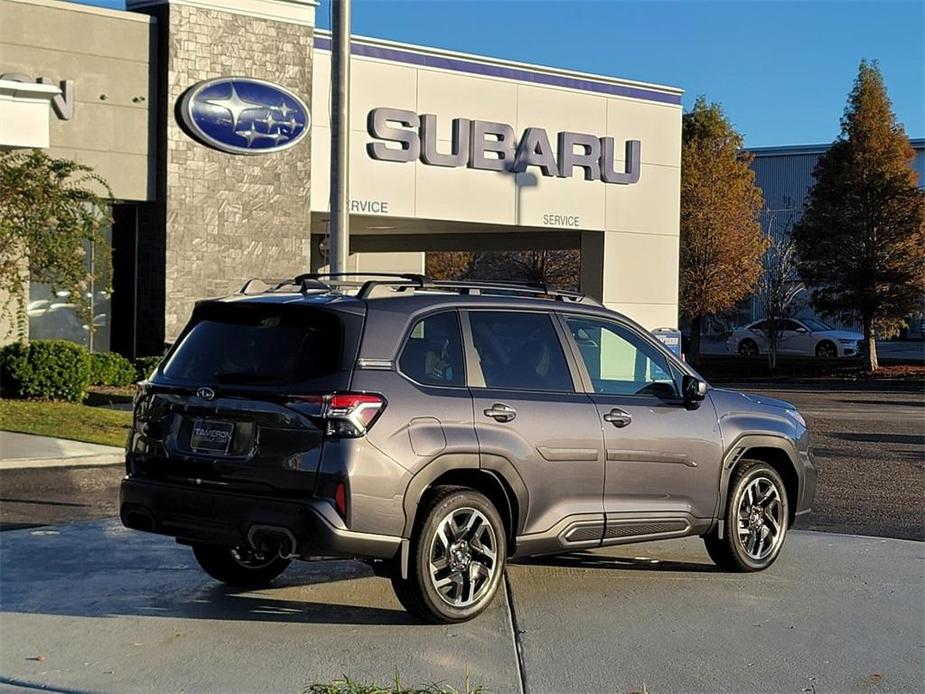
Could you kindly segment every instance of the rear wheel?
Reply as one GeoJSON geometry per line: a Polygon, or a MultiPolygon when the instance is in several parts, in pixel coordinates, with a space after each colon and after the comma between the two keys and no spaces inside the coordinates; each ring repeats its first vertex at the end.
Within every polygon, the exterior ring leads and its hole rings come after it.
{"type": "Polygon", "coordinates": [[[817,345],[815,352],[817,357],[824,358],[837,358],[837,349],[834,343],[830,341],[823,341],[817,345]]]}
{"type": "Polygon", "coordinates": [[[438,623],[451,623],[469,620],[481,613],[491,602],[497,592],[504,570],[506,554],[506,538],[504,526],[496,509],[484,495],[469,489],[457,487],[439,487],[425,508],[421,509],[422,516],[411,539],[407,579],[402,579],[399,573],[392,575],[392,584],[399,601],[410,612],[427,621],[438,623]]]}
{"type": "Polygon", "coordinates": [[[756,342],[751,339],[744,339],[739,343],[738,350],[739,354],[745,356],[754,356],[758,354],[758,347],[756,342]]]}
{"type": "Polygon", "coordinates": [[[201,567],[209,576],[225,584],[238,587],[258,587],[266,585],[283,573],[290,563],[290,559],[284,559],[276,555],[263,554],[244,548],[231,548],[206,544],[193,544],[194,556],[201,567]]]}
{"type": "Polygon", "coordinates": [[[706,549],[711,558],[723,570],[738,572],[751,572],[766,569],[776,560],[784,541],[789,520],[789,509],[785,486],[779,474],[769,465],[760,461],[745,461],[737,468],[730,486],[730,495],[725,515],[725,532],[721,540],[716,532],[704,537],[706,549]]]}

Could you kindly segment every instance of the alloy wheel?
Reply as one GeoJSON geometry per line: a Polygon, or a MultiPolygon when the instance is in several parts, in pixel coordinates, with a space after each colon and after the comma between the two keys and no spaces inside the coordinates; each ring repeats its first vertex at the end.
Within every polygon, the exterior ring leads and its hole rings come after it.
{"type": "Polygon", "coordinates": [[[758,354],[757,345],[751,340],[745,340],[740,343],[739,348],[739,353],[744,356],[754,356],[758,354]]]}
{"type": "Polygon", "coordinates": [[[824,342],[816,348],[816,353],[818,357],[825,358],[834,358],[838,355],[835,347],[832,343],[824,342]]]}
{"type": "Polygon", "coordinates": [[[431,583],[442,600],[453,607],[467,607],[478,602],[489,589],[498,566],[498,547],[495,531],[486,515],[470,506],[452,510],[439,524],[431,545],[429,557],[429,570],[431,583]]]}
{"type": "Polygon", "coordinates": [[[775,552],[784,538],[785,522],[783,515],[783,507],[778,489],[772,480],[766,477],[760,476],[750,481],[741,496],[737,512],[737,524],[738,538],[747,556],[754,561],[763,562],[775,552]]]}

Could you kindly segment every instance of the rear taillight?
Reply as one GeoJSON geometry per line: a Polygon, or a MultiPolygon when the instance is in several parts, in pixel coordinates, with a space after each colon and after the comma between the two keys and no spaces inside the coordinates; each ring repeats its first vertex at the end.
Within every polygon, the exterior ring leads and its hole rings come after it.
{"type": "Polygon", "coordinates": [[[326,422],[326,434],[337,437],[355,438],[364,436],[387,405],[385,399],[381,395],[362,393],[333,393],[335,394],[293,396],[294,399],[320,405],[320,417],[326,422]]]}

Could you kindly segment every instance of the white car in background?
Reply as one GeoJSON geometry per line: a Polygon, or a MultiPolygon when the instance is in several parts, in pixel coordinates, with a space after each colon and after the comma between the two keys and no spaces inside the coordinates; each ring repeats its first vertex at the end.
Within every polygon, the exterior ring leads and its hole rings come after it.
{"type": "MultiPolygon", "coordinates": [[[[863,349],[864,342],[863,335],[854,331],[837,330],[816,318],[797,319],[783,319],[779,321],[778,338],[778,354],[783,355],[813,356],[825,358],[850,357],[859,355],[863,349]]],[[[727,341],[727,350],[745,356],[750,356],[767,353],[769,349],[768,320],[763,320],[735,329],[727,341]]]]}

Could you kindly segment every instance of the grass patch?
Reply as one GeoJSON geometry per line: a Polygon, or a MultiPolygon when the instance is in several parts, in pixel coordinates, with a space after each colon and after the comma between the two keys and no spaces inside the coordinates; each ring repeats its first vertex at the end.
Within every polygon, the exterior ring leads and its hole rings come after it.
{"type": "Polygon", "coordinates": [[[131,422],[131,412],[96,408],[78,404],[60,402],[2,399],[0,403],[0,430],[48,436],[119,447],[124,447],[131,422]]]}
{"type": "Polygon", "coordinates": [[[345,678],[328,684],[314,684],[303,690],[303,694],[486,694],[482,687],[471,688],[467,682],[463,690],[437,683],[422,686],[408,687],[402,686],[397,677],[393,685],[385,686],[357,682],[349,678],[345,678]]]}

